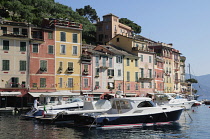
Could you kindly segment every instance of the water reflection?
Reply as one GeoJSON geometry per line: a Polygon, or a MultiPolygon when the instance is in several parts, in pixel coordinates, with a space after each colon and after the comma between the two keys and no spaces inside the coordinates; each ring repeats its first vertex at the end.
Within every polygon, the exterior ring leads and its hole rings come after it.
{"type": "Polygon", "coordinates": [[[5,114],[0,113],[0,132],[1,138],[7,138],[26,139],[30,138],[35,139],[77,139],[81,138],[88,139],[106,139],[110,138],[117,139],[125,139],[129,138],[136,139],[141,139],[141,138],[145,139],[150,138],[148,139],[177,138],[190,138],[195,139],[200,138],[204,139],[206,138],[210,138],[208,131],[210,129],[210,125],[207,123],[210,119],[209,114],[210,116],[210,108],[207,106],[200,106],[202,107],[192,108],[194,109],[183,113],[180,118],[179,122],[174,123],[171,125],[166,125],[145,127],[125,129],[119,129],[101,130],[93,128],[75,127],[71,125],[55,125],[41,124],[36,122],[32,120],[20,120],[18,115],[9,114],[5,114]]]}

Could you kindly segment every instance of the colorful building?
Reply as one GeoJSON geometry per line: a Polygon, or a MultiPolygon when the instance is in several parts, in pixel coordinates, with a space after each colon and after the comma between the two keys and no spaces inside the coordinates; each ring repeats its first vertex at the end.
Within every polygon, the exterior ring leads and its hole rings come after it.
{"type": "Polygon", "coordinates": [[[55,92],[55,66],[55,40],[54,29],[52,28],[47,28],[49,29],[43,28],[38,28],[36,27],[31,29],[31,34],[32,34],[31,38],[30,49],[29,56],[30,54],[29,70],[30,68],[29,75],[29,81],[30,79],[29,90],[30,93],[33,97],[33,93],[40,93],[55,92]]]}
{"type": "Polygon", "coordinates": [[[16,96],[22,96],[22,97],[27,93],[28,83],[29,85],[28,75],[29,69],[27,65],[28,65],[29,61],[29,57],[28,53],[29,49],[30,32],[30,28],[29,24],[20,22],[7,21],[7,20],[0,19],[0,29],[1,27],[0,34],[0,57],[1,61],[0,68],[1,68],[0,75],[0,107],[13,106],[18,106],[22,105],[22,104],[18,98],[17,100],[16,96]]]}
{"type": "Polygon", "coordinates": [[[116,16],[110,13],[111,14],[104,15],[103,17],[103,21],[101,21],[97,22],[96,27],[96,39],[97,43],[102,44],[107,44],[105,43],[112,39],[115,35],[119,34],[128,36],[132,36],[132,34],[133,30],[128,26],[119,22],[119,17],[116,16]]]}
{"type": "Polygon", "coordinates": [[[47,21],[50,27],[54,27],[55,33],[55,87],[57,91],[66,91],[74,93],[80,93],[81,89],[81,67],[80,58],[81,54],[82,36],[82,25],[78,23],[73,22],[66,20],[49,19],[47,21]]]}

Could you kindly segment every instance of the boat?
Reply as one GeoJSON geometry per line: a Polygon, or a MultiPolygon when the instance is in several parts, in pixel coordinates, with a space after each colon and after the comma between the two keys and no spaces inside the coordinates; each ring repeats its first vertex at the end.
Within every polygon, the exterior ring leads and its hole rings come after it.
{"type": "Polygon", "coordinates": [[[80,115],[84,113],[101,113],[106,111],[111,108],[111,106],[110,101],[105,99],[101,99],[97,101],[94,101],[92,97],[85,97],[83,101],[84,105],[82,109],[66,110],[50,110],[45,113],[43,117],[38,117],[35,119],[42,123],[73,123],[76,118],[80,115]]]}
{"type": "Polygon", "coordinates": [[[51,93],[43,95],[41,95],[41,97],[45,97],[46,100],[48,100],[45,105],[38,106],[38,108],[37,109],[32,107],[30,111],[25,114],[22,114],[20,117],[20,119],[28,119],[40,117],[43,117],[46,112],[50,110],[72,110],[82,108],[84,104],[83,101],[83,97],[79,96],[74,96],[67,94],[63,94],[61,93],[59,94],[55,92],[56,93],[51,93]],[[68,99],[64,100],[65,97],[68,97],[68,99]],[[50,98],[53,98],[52,101],[50,101],[50,98]]]}
{"type": "Polygon", "coordinates": [[[152,97],[154,98],[154,103],[156,103],[158,105],[168,105],[172,107],[181,107],[185,109],[186,110],[187,110],[191,109],[192,105],[196,102],[196,100],[192,100],[184,98],[184,97],[179,94],[173,93],[152,93],[148,94],[153,96],[152,97]]]}
{"type": "Polygon", "coordinates": [[[100,113],[85,113],[81,115],[79,115],[77,119],[74,121],[76,125],[80,126],[84,126],[100,128],[104,129],[108,128],[129,127],[136,127],[141,126],[154,125],[169,124],[179,120],[181,114],[183,110],[183,108],[179,107],[161,106],[157,106],[153,103],[151,98],[145,97],[128,97],[126,98],[114,98],[109,101],[111,101],[111,105],[112,107],[108,110],[104,112],[100,113]]]}

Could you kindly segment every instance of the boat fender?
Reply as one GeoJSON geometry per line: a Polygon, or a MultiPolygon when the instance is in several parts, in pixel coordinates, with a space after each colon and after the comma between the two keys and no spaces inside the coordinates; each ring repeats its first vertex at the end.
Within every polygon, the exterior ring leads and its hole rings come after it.
{"type": "Polygon", "coordinates": [[[103,124],[107,124],[109,122],[109,118],[104,118],[103,120],[103,124]]]}

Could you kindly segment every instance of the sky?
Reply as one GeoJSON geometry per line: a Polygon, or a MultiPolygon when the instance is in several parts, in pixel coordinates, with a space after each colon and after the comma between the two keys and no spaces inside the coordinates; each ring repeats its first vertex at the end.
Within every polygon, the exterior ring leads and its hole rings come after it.
{"type": "Polygon", "coordinates": [[[126,18],[141,26],[142,30],[141,35],[152,40],[161,42],[166,43],[172,43],[174,48],[178,50],[187,58],[186,63],[186,73],[189,73],[189,64],[190,66],[190,70],[192,75],[198,76],[210,74],[210,46],[209,48],[210,42],[210,0],[56,0],[54,1],[71,7],[75,11],[80,8],[84,8],[84,6],[89,5],[96,10],[98,17],[102,20],[103,15],[111,13],[121,18],[126,18]]]}

